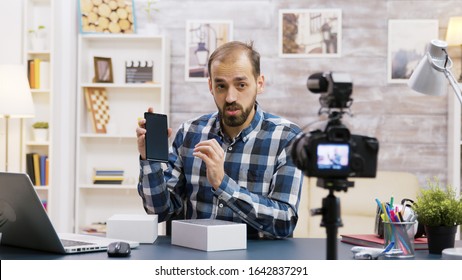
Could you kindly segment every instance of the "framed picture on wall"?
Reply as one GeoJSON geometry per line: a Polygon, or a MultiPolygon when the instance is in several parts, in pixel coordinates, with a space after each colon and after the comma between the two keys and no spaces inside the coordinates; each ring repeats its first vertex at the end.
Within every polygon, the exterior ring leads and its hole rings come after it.
{"type": "Polygon", "coordinates": [[[186,22],[186,34],[185,77],[185,81],[207,81],[209,76],[207,68],[208,59],[212,52],[219,46],[232,40],[233,38],[233,21],[206,21],[190,20],[186,22]]]}
{"type": "Polygon", "coordinates": [[[388,25],[388,69],[387,74],[389,83],[406,83],[417,65],[425,53],[427,45],[432,39],[438,39],[438,20],[389,20],[388,25]]]}
{"type": "Polygon", "coordinates": [[[112,62],[111,58],[101,57],[94,57],[94,67],[95,73],[94,82],[99,83],[113,83],[113,77],[112,62]]]}
{"type": "Polygon", "coordinates": [[[289,58],[312,57],[341,57],[342,27],[342,14],[340,9],[284,9],[279,11],[279,31],[278,35],[279,39],[279,56],[289,58]]]}

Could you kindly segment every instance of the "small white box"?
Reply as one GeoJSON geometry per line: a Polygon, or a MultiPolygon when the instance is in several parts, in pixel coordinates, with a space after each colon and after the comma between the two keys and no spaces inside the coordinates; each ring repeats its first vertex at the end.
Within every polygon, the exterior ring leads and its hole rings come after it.
{"type": "Polygon", "coordinates": [[[110,217],[107,222],[107,237],[115,239],[120,239],[136,241],[142,243],[153,243],[157,239],[158,233],[158,215],[148,215],[118,214],[110,217]]]}
{"type": "Polygon", "coordinates": [[[220,220],[210,219],[193,219],[189,220],[172,220],[172,235],[171,244],[206,251],[236,250],[241,249],[246,249],[247,241],[246,224],[220,220]]]}

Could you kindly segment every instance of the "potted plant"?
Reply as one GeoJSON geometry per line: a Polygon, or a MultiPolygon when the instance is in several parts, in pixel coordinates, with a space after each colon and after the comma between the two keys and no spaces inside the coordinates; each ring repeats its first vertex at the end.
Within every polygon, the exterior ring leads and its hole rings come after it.
{"type": "Polygon", "coordinates": [[[145,28],[145,32],[148,34],[158,34],[160,31],[158,26],[154,21],[154,13],[159,11],[160,10],[154,6],[159,2],[155,0],[147,0],[146,5],[143,9],[143,10],[146,14],[147,18],[147,22],[145,28]]]}
{"type": "Polygon", "coordinates": [[[449,185],[443,187],[438,178],[434,177],[433,180],[427,180],[428,189],[421,189],[413,207],[416,214],[418,222],[424,225],[426,234],[428,241],[429,252],[435,254],[441,254],[444,248],[454,248],[455,236],[458,225],[462,224],[462,200],[456,197],[454,189],[449,185]]]}
{"type": "Polygon", "coordinates": [[[33,130],[34,140],[40,142],[47,141],[48,135],[48,130],[49,126],[48,122],[35,122],[32,126],[33,130]]]}
{"type": "Polygon", "coordinates": [[[31,45],[31,49],[35,51],[40,50],[45,50],[46,48],[46,29],[44,25],[40,25],[35,29],[29,29],[29,32],[28,30],[31,45]]]}

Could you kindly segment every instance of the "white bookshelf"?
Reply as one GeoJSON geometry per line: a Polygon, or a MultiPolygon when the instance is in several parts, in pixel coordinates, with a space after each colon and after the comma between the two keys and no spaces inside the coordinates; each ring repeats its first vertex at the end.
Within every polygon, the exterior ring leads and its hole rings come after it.
{"type": "MultiPolygon", "coordinates": [[[[448,176],[448,182],[454,189],[458,197],[460,197],[462,188],[461,183],[461,159],[462,155],[461,151],[462,141],[462,137],[461,133],[462,129],[461,117],[462,119],[461,110],[461,106],[460,102],[457,97],[454,93],[452,88],[449,88],[448,91],[448,176]]],[[[458,234],[458,239],[460,239],[460,231],[458,234]]],[[[462,86],[460,83],[458,87],[462,86]]]]}
{"type": "MultiPolygon", "coordinates": [[[[170,50],[168,38],[162,35],[156,36],[148,36],[131,34],[125,35],[103,34],[80,34],[78,40],[78,78],[76,160],[76,196],[75,231],[80,232],[85,227],[95,223],[105,223],[110,216],[117,214],[145,214],[142,201],[137,192],[136,186],[139,175],[139,154],[137,150],[136,135],[137,119],[151,106],[159,113],[169,114],[170,58],[170,50]],[[110,113],[109,131],[104,134],[94,132],[90,116],[87,111],[84,95],[85,88],[104,88],[107,93],[110,113]],[[125,83],[125,61],[154,61],[153,83],[125,83]],[[94,72],[94,57],[110,57],[112,63],[113,83],[93,83],[94,72]],[[92,178],[95,168],[118,169],[124,169],[124,179],[122,184],[93,184],[92,178]]],[[[164,226],[159,226],[159,234],[165,233],[164,226]]]]}
{"type": "MultiPolygon", "coordinates": [[[[35,117],[30,119],[25,119],[22,124],[21,168],[23,172],[27,172],[27,162],[26,158],[28,153],[35,153],[48,156],[50,167],[53,160],[52,138],[53,122],[53,114],[54,110],[53,103],[54,96],[53,81],[53,62],[54,58],[53,41],[53,30],[54,26],[53,17],[53,0],[25,0],[23,14],[24,18],[23,33],[23,64],[27,66],[29,60],[39,59],[43,63],[44,62],[49,64],[48,71],[40,71],[42,77],[40,87],[31,89],[35,110],[35,117]],[[49,122],[48,139],[38,141],[33,138],[32,124],[36,122],[49,122]],[[39,25],[45,27],[41,32],[41,44],[32,43],[33,40],[31,30],[37,33],[39,25]]],[[[46,207],[49,214],[54,210],[51,197],[51,193],[54,188],[52,171],[49,167],[48,176],[48,184],[44,185],[37,184],[35,188],[42,201],[46,203],[46,207]]]]}

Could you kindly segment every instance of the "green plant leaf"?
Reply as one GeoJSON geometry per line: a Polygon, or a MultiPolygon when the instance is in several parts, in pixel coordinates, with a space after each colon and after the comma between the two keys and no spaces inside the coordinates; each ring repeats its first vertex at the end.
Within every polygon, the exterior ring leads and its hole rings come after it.
{"type": "Polygon", "coordinates": [[[421,190],[413,207],[416,214],[417,214],[419,223],[430,226],[450,226],[462,224],[462,200],[457,198],[454,189],[448,184],[445,188],[436,176],[432,179],[427,179],[428,189],[421,189],[421,190]]]}
{"type": "Polygon", "coordinates": [[[33,128],[40,129],[48,129],[49,127],[49,126],[48,122],[35,122],[32,126],[33,128]]]}

